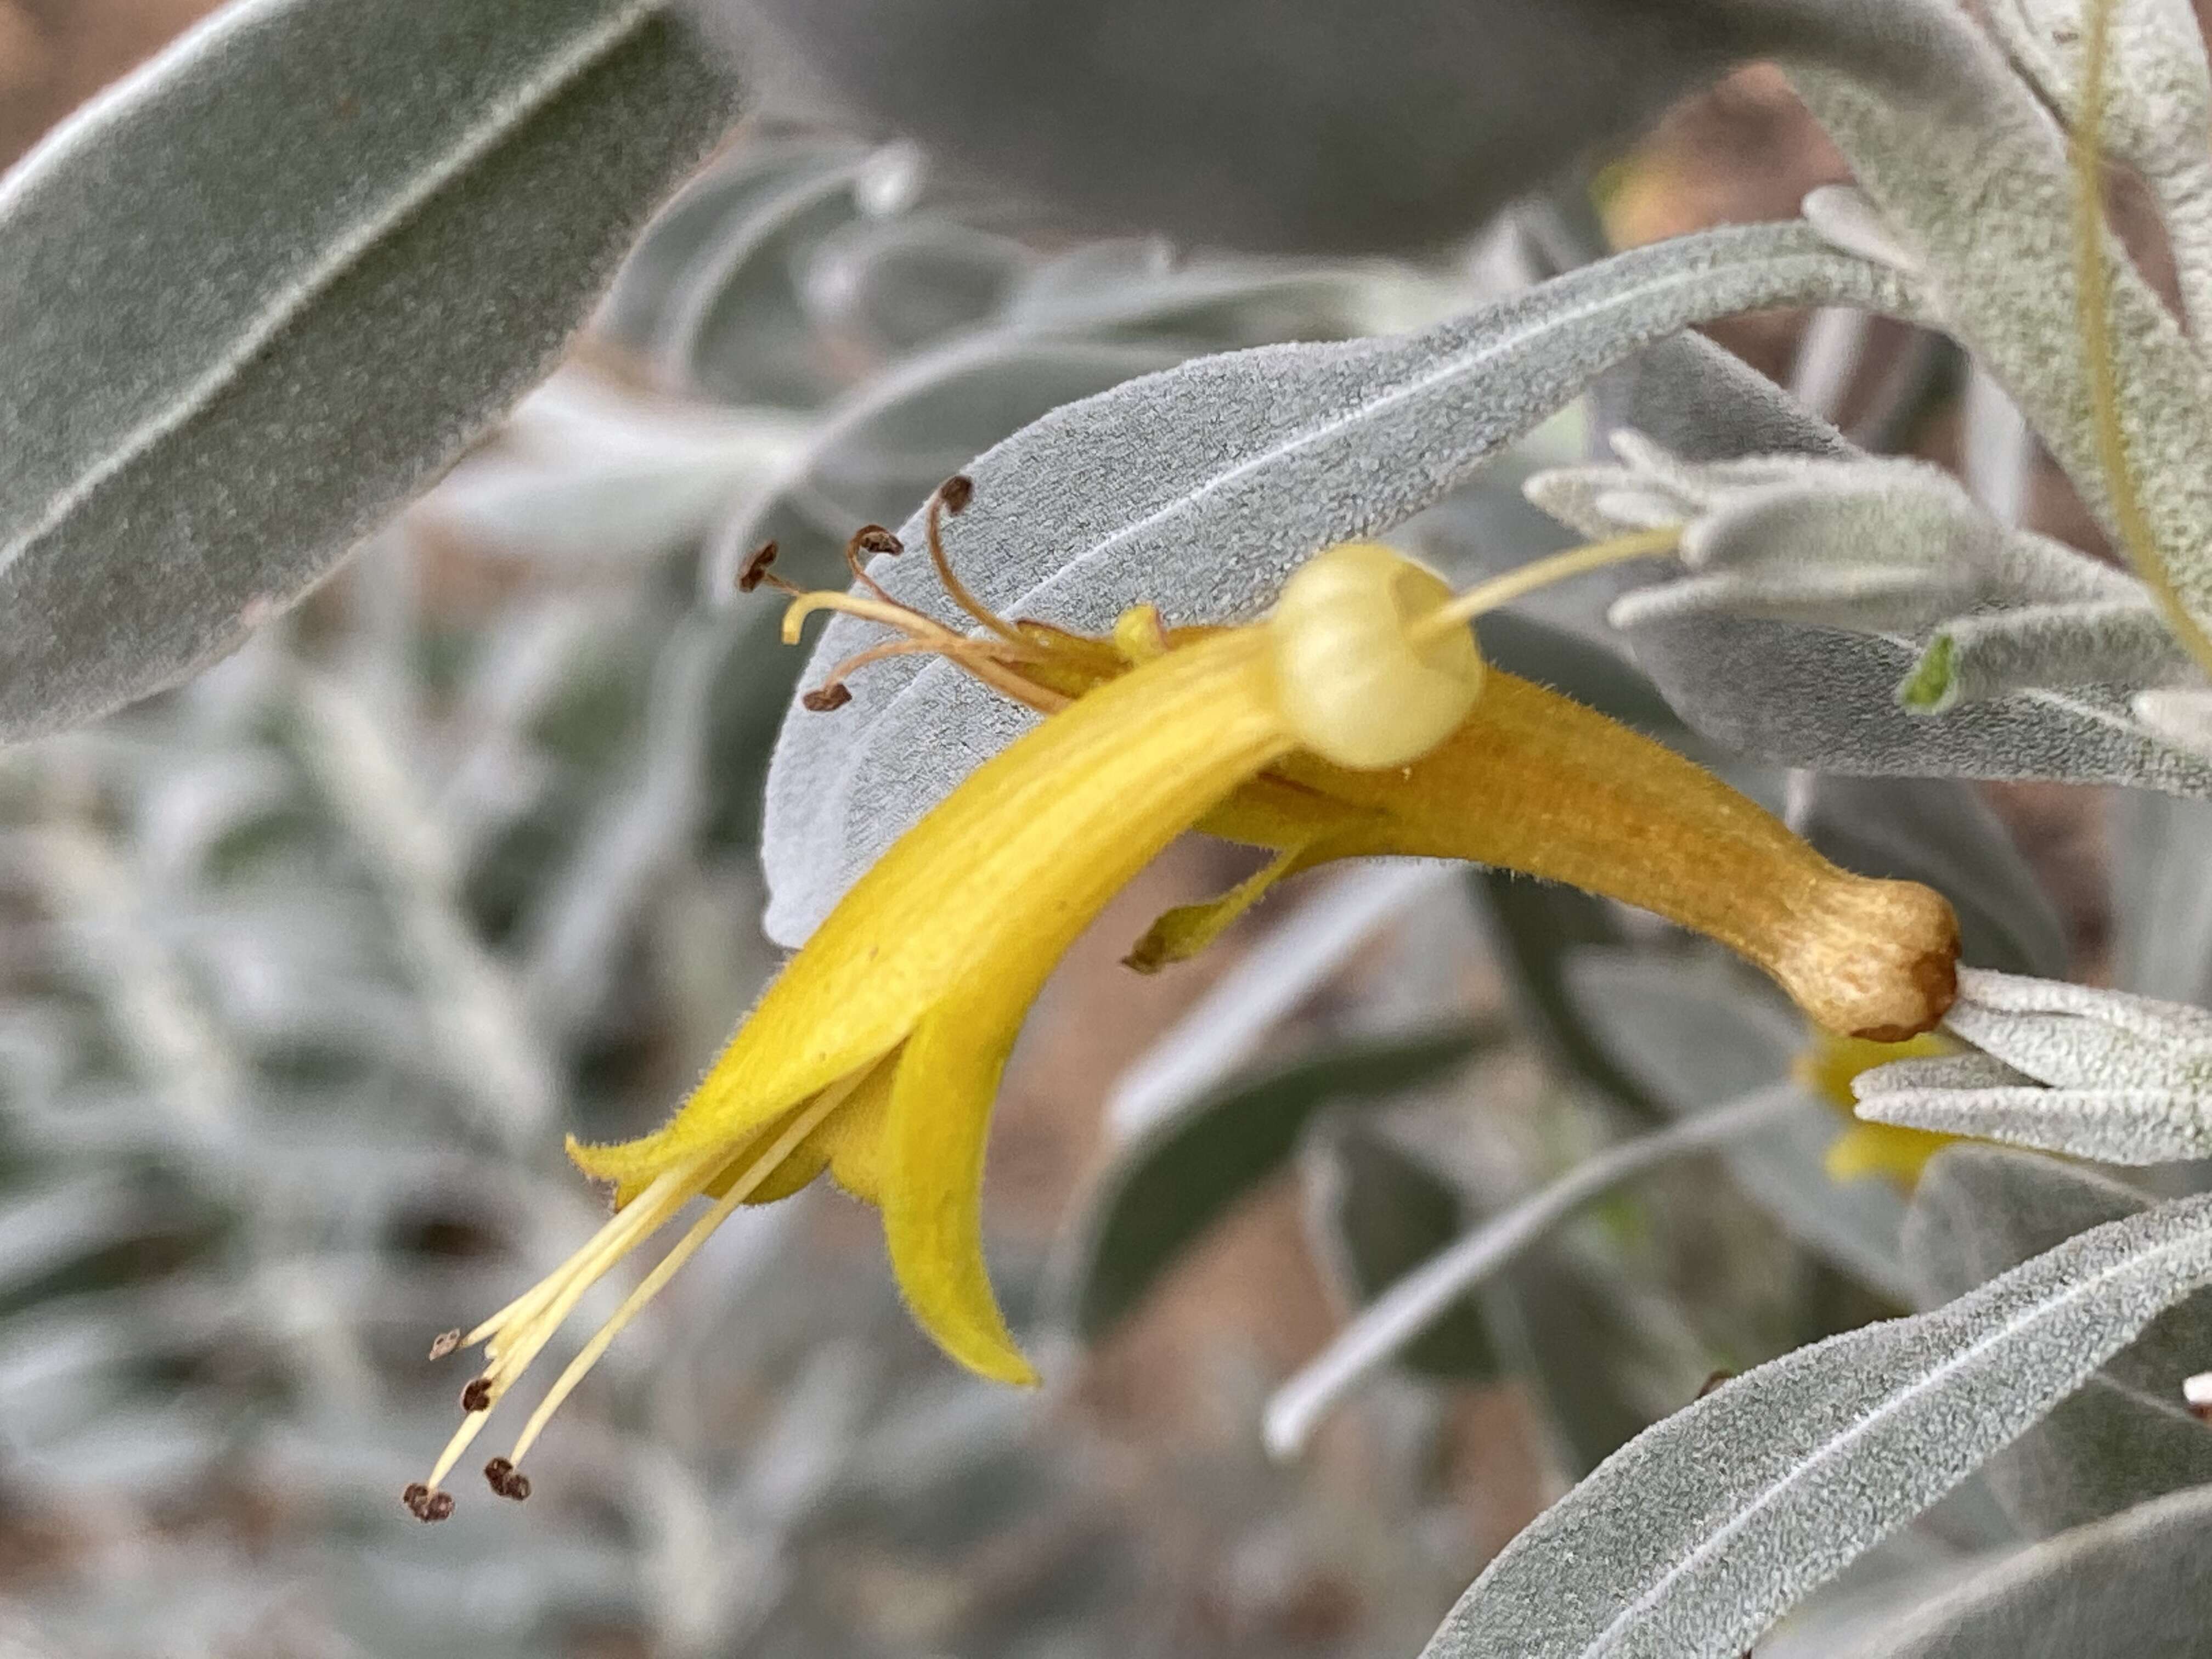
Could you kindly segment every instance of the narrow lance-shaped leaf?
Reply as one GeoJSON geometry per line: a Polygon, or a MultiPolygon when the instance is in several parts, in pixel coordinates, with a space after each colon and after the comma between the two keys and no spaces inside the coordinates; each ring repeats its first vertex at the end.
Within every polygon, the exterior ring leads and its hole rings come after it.
{"type": "Polygon", "coordinates": [[[2212,1198],[2199,1196],[2087,1232],[1943,1309],[1833,1337],[1750,1371],[1638,1437],[1524,1531],[1473,1585],[1425,1650],[1425,1659],[1734,1659],[1796,1600],[1934,1502],[2073,1390],[2165,1309],[2212,1279],[2212,1198]]]}
{"type": "MultiPolygon", "coordinates": [[[[1823,63],[1785,62],[1800,94],[1850,161],[1856,178],[1928,275],[1947,326],[2001,378],[2091,507],[2112,521],[2096,437],[2078,319],[2071,235],[2072,189],[2063,139],[2046,111],[1962,13],[1921,0],[1863,0],[1831,11],[1856,46],[1823,63]]],[[[2116,262],[2111,286],[2112,343],[2123,425],[2139,495],[2181,603],[2200,619],[2212,615],[2212,477],[2199,434],[2212,426],[2212,385],[2203,362],[2166,307],[2108,239],[2116,262]]]]}
{"type": "Polygon", "coordinates": [[[2212,1605],[2212,1554],[2203,1546],[2212,1522],[2212,1489],[2185,1491],[2071,1531],[2003,1561],[1881,1632],[1871,1644],[1854,1649],[1848,1659],[2076,1659],[2089,1654],[2125,1655],[2128,1659],[2194,1659],[2205,1650],[2205,1610],[2212,1605]]]}
{"type": "Polygon", "coordinates": [[[1979,1054],[1893,1062],[1856,1079],[1859,1115],[1870,1120],[1998,1140],[2116,1164],[2142,1165],[2212,1155],[2212,1012],[2108,990],[1968,969],[1960,972],[1959,999],[1945,1018],[1946,1027],[1984,1051],[1979,1054]]]}
{"type": "Polygon", "coordinates": [[[1778,27],[1818,0],[1674,0],[1661,12],[1637,0],[1371,0],[1360,7],[1282,6],[1271,0],[1214,0],[1200,8],[1158,0],[696,0],[699,10],[752,52],[777,47],[873,122],[920,139],[957,175],[1083,228],[1168,231],[1194,241],[1284,250],[1360,249],[1435,241],[1466,233],[1504,202],[1600,147],[1626,140],[1676,95],[1774,42],[1778,27]]]}
{"type": "MultiPolygon", "coordinates": [[[[2094,688],[2016,693],[1931,715],[1906,713],[1894,694],[1916,662],[1915,647],[1899,640],[1717,612],[1640,624],[1632,634],[1636,656],[1686,720],[1727,748],[1784,763],[1848,773],[2118,782],[2188,796],[2212,796],[2212,765],[2160,742],[2134,717],[2123,696],[2094,688]]],[[[1791,453],[1839,459],[1858,453],[1763,377],[1705,341],[1685,335],[1654,344],[1600,382],[1597,399],[1608,421],[1644,431],[1689,461],[1724,461],[1745,455],[1791,453]]]]}
{"type": "MultiPolygon", "coordinates": [[[[2181,1392],[2185,1380],[2203,1368],[2203,1323],[2211,1298],[2202,1293],[2163,1315],[2040,1423],[1990,1462],[1984,1479],[2007,1510],[2033,1536],[2085,1523],[2179,1488],[2212,1481],[2212,1431],[2189,1412],[2181,1392]]],[[[2144,1212],[2151,1199],[2110,1178],[2052,1158],[1986,1146],[1961,1143],[1932,1159],[1916,1189],[1904,1241],[1907,1261],[1929,1304],[1958,1296],[2084,1231],[2144,1212]]]]}
{"type": "MultiPolygon", "coordinates": [[[[1006,611],[1079,628],[1104,628],[1128,605],[1155,601],[1173,618],[1234,619],[1264,605],[1291,568],[1324,545],[1385,529],[1435,501],[1627,353],[1705,319],[1767,306],[1836,301],[1910,313],[1914,296],[1898,274],[1836,251],[1801,224],[1716,231],[1623,255],[1444,325],[1405,338],[1271,347],[1200,360],[1054,411],[976,461],[975,504],[953,525],[951,553],[981,599],[1006,611]]],[[[830,718],[793,709],[770,777],[765,853],[772,890],[768,931],[787,944],[802,939],[861,870],[973,765],[1021,729],[1022,717],[953,672],[901,660],[879,664],[853,681],[854,702],[830,718]]],[[[942,610],[925,564],[880,561],[873,574],[902,599],[942,610]]],[[[869,642],[874,630],[842,618],[825,630],[814,659],[817,672],[869,642]]]]}
{"type": "Polygon", "coordinates": [[[425,485],[554,362],[656,202],[698,161],[735,112],[730,82],[654,0],[248,0],[228,8],[58,130],[0,190],[0,738],[21,737],[86,720],[190,674],[306,590],[366,532],[425,485]]]}
{"type": "Polygon", "coordinates": [[[1480,1027],[1412,1039],[1356,1044],[1290,1065],[1218,1093],[1140,1135],[1109,1170],[1081,1221],[1061,1277],[1066,1317],[1077,1334],[1093,1342],[1107,1335],[1206,1229],[1259,1183],[1283,1168],[1315,1112],[1334,1101],[1387,1098],[1443,1075],[1500,1037],[1497,1028],[1480,1027]]]}

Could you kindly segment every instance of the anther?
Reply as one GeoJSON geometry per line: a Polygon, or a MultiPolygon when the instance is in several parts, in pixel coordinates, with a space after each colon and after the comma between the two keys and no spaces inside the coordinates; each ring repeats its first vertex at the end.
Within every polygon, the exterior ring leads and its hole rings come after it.
{"type": "Polygon", "coordinates": [[[1737,1372],[1724,1369],[1713,1371],[1698,1390],[1694,1398],[1702,1400],[1735,1378],[1737,1372]]]}
{"type": "Polygon", "coordinates": [[[848,545],[854,554],[872,556],[881,555],[898,556],[905,550],[903,542],[896,534],[882,526],[871,524],[864,526],[850,538],[848,545]]]}
{"type": "Polygon", "coordinates": [[[769,570],[779,554],[779,544],[774,540],[768,540],[752,551],[741,563],[735,583],[739,592],[753,592],[769,576],[769,570]]]}
{"type": "Polygon", "coordinates": [[[936,496],[946,511],[955,515],[961,514],[972,500],[975,488],[973,480],[966,475],[957,474],[946,479],[939,488],[936,496]]]}
{"type": "Polygon", "coordinates": [[[454,1501],[450,1493],[432,1488],[421,1481],[407,1486],[403,1493],[403,1504],[419,1521],[434,1522],[448,1518],[453,1511],[454,1501]]]}
{"type": "Polygon", "coordinates": [[[526,1500],[531,1493],[532,1486],[528,1477],[519,1471],[508,1458],[495,1457],[487,1462],[483,1472],[488,1482],[496,1495],[517,1502],[526,1500]]]}
{"type": "Polygon", "coordinates": [[[802,706],[811,712],[825,713],[839,709],[852,701],[853,693],[842,684],[834,684],[806,693],[800,699],[802,706]]]}
{"type": "Polygon", "coordinates": [[[489,1377],[479,1376],[468,1383],[461,1393],[459,1404],[465,1412],[473,1413],[487,1411],[493,1403],[492,1385],[489,1377]]]}
{"type": "Polygon", "coordinates": [[[430,1361],[440,1360],[453,1352],[461,1346],[463,1333],[458,1327],[448,1330],[438,1336],[430,1346],[428,1357],[430,1361]]]}

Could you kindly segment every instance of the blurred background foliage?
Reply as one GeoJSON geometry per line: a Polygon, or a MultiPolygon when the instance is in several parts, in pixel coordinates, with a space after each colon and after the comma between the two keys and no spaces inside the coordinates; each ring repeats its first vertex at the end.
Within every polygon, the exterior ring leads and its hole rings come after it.
{"type": "MultiPolygon", "coordinates": [[[[1020,1325],[1049,1333],[1047,1389],[1019,1396],[957,1376],[906,1323],[867,1213],[819,1190],[727,1224],[563,1415],[523,1511],[477,1500],[428,1533],[393,1501],[446,1434],[461,1376],[422,1363],[426,1345],[556,1261],[596,1213],[558,1139],[632,1133],[662,1116],[772,971],[754,845],[763,768],[801,657],[775,644],[774,605],[732,603],[735,558],[773,536],[796,579],[835,580],[842,539],[865,520],[898,521],[943,475],[1052,406],[1207,350],[1412,327],[1534,276],[1587,226],[1492,234],[1424,262],[1224,259],[1149,240],[1051,241],[933,185],[915,155],[813,130],[743,131],[651,232],[570,366],[424,502],[294,614],[204,679],[87,731],[0,755],[0,1647],[8,1655],[939,1655],[1018,1657],[1412,1653],[1481,1563],[1570,1480],[1705,1382],[1899,1305],[1851,1244],[1868,1198],[1821,1184],[1817,1132],[1669,1164],[1601,1199],[1431,1326],[1291,1462],[1270,1461],[1259,1429],[1269,1395],[1360,1305],[1474,1224],[1605,1146],[1784,1075],[1797,1036],[1756,985],[1646,920],[1536,884],[1423,869],[1353,870],[1294,888],[1201,963],[1139,981],[1116,961],[1152,915],[1243,872],[1230,848],[1180,846],[1113,908],[1039,1005],[1002,1098],[989,1185],[994,1270],[1020,1325]],[[1719,1026],[1686,1060],[1637,1026],[1639,988],[1705,974],[1719,1026]]],[[[1784,213],[1838,165],[1774,76],[1753,69],[1686,105],[1600,185],[1615,241],[1784,213]]],[[[1828,377],[1826,405],[1862,435],[1956,457],[1960,365],[1902,328],[1864,331],[1838,377],[1796,318],[1763,317],[1723,333],[1770,373],[1828,377]]],[[[0,151],[9,152],[198,6],[0,4],[0,151]]],[[[2020,948],[2095,970],[2108,951],[2098,803],[2075,792],[1990,789],[2063,921],[2020,948]]],[[[1571,596],[1485,624],[1496,655],[1695,749],[1571,596]]],[[[1518,562],[1558,544],[1516,491],[1528,467],[1582,453],[1572,415],[1407,533],[1447,568],[1518,562]]],[[[1971,1490],[1885,1559],[1982,1545],[2014,1526],[1971,1490]]],[[[1779,805],[1790,781],[1738,769],[1738,781],[1779,805]]]]}

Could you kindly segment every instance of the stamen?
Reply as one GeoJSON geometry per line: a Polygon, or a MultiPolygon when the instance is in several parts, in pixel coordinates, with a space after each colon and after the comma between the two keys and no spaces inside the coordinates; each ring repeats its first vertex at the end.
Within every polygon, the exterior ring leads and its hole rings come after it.
{"type": "Polygon", "coordinates": [[[904,544],[892,532],[880,525],[865,525],[848,539],[844,550],[845,559],[855,580],[884,602],[895,605],[900,603],[866,572],[863,556],[890,555],[894,556],[904,551],[904,544]]]}
{"type": "Polygon", "coordinates": [[[441,1521],[451,1516],[455,1503],[450,1494],[420,1481],[407,1486],[403,1493],[403,1504],[419,1520],[428,1522],[441,1521]]]}
{"type": "Polygon", "coordinates": [[[483,1385],[484,1403],[481,1409],[471,1408],[434,1465],[424,1490],[434,1491],[489,1420],[491,1408],[551,1338],[591,1285],[642,1239],[656,1230],[708,1182],[727,1158],[708,1153],[685,1160],[657,1177],[556,1271],[465,1338],[470,1344],[483,1341],[493,1363],[477,1382],[483,1385]]]}
{"type": "Polygon", "coordinates": [[[833,668],[820,686],[801,696],[802,705],[816,712],[829,712],[845,706],[853,697],[844,683],[859,670],[879,661],[908,655],[933,654],[945,657],[1001,693],[1048,714],[1067,705],[1067,697],[1001,669],[1003,647],[988,641],[962,640],[956,646],[925,640],[910,639],[884,641],[854,654],[833,668]]]}
{"type": "Polygon", "coordinates": [[[1467,622],[1534,591],[1585,572],[1633,560],[1672,553],[1679,546],[1682,526],[1675,526],[1625,536],[1582,546],[1520,566],[1463,592],[1408,630],[1415,641],[1467,622]]]}
{"type": "Polygon", "coordinates": [[[454,1352],[461,1346],[462,1332],[458,1327],[443,1333],[434,1340],[429,1349],[428,1358],[434,1362],[441,1359],[454,1352]]]}
{"type": "Polygon", "coordinates": [[[507,1460],[509,1469],[519,1464],[556,1412],[623,1330],[736,1208],[790,1157],[813,1130],[854,1093],[873,1067],[855,1073],[824,1091],[793,1119],[765,1152],[752,1161],[722,1197],[668,1251],[562,1372],[526,1423],[507,1460]]]}
{"type": "Polygon", "coordinates": [[[975,485],[965,475],[956,475],[941,484],[930,499],[926,510],[928,550],[940,582],[955,604],[976,622],[1011,643],[1026,649],[1028,642],[1013,627],[981,602],[966,586],[953,570],[942,541],[941,522],[944,514],[960,514],[972,500],[975,485]]]}
{"type": "Polygon", "coordinates": [[[819,590],[795,594],[785,614],[781,632],[784,644],[798,644],[805,619],[817,611],[832,611],[877,622],[914,637],[956,641],[963,637],[933,619],[899,604],[859,598],[842,592],[819,590]]]}
{"type": "Polygon", "coordinates": [[[769,539],[753,550],[740,565],[736,580],[738,592],[750,593],[765,583],[780,591],[795,593],[799,591],[783,579],[772,574],[770,568],[780,551],[778,542],[769,539]]]}
{"type": "Polygon", "coordinates": [[[465,1413],[479,1413],[488,1411],[493,1402],[490,1378],[478,1376],[465,1386],[460,1395],[460,1407],[465,1413]]]}
{"type": "Polygon", "coordinates": [[[1134,605],[1122,611],[1114,624],[1112,637],[1118,652],[1133,665],[1142,664],[1165,654],[1170,648],[1165,625],[1157,605],[1147,603],[1134,605]]]}
{"type": "Polygon", "coordinates": [[[488,1482],[496,1495],[518,1502],[526,1500],[531,1493],[532,1486],[528,1477],[516,1470],[509,1458],[495,1457],[488,1462],[483,1471],[488,1482]]]}
{"type": "Polygon", "coordinates": [[[611,1252],[617,1256],[629,1249],[658,1199],[691,1174],[702,1170],[711,1155],[701,1155],[665,1171],[614,1215],[556,1270],[489,1318],[462,1339],[465,1346],[495,1340],[501,1332],[530,1318],[552,1300],[574,1277],[593,1270],[597,1260],[611,1252]]]}

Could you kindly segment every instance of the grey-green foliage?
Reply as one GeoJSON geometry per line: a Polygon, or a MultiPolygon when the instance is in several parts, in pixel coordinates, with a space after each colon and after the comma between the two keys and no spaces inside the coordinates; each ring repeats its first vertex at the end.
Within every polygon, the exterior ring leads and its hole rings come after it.
{"type": "Polygon", "coordinates": [[[1659,17],[1629,0],[1560,0],[1542,8],[1444,0],[1385,0],[1350,11],[1232,0],[1194,10],[1170,0],[1073,0],[1046,9],[1002,0],[952,5],[860,0],[700,0],[696,9],[781,80],[796,66],[817,95],[930,145],[941,161],[978,185],[1080,228],[1171,232],[1193,242],[1298,251],[1402,247],[1465,235],[1500,204],[1561,168],[1629,137],[1673,96],[1772,40],[1777,16],[1803,9],[1689,0],[1659,17]]]}
{"type": "Polygon", "coordinates": [[[1729,1140],[1718,1152],[1735,1184],[1797,1241],[1897,1307],[1909,1304],[1911,1285],[1897,1253],[1905,1206],[1893,1188],[1878,1178],[1838,1183],[1827,1175],[1822,1161],[1844,1127],[1839,1111],[1790,1082],[1790,1064],[1811,1037],[1768,994],[1711,957],[1696,961],[1645,957],[1618,949],[1579,951],[1568,967],[1577,1007],[1608,1049],[1673,1114],[1686,1119],[1733,1100],[1760,1097],[1782,1089],[1796,1094],[1796,1108],[1756,1133],[1729,1140]]]}
{"type": "MultiPolygon", "coordinates": [[[[2039,1536],[2109,1516],[2166,1492],[2212,1481],[2212,1433],[2183,1404],[2181,1383],[2203,1368],[2202,1336],[2212,1299],[2200,1295],[2163,1315],[2039,1424],[1991,1461],[1984,1473],[1989,1486],[2031,1536],[2039,1536]]],[[[2152,1202],[2145,1194],[2104,1176],[2042,1157],[1989,1146],[1962,1146],[1947,1150],[1932,1161],[1915,1193],[1905,1236],[1905,1251],[1924,1299],[1932,1304],[1962,1294],[2081,1232],[2142,1212],[2152,1202]]]]}
{"type": "Polygon", "coordinates": [[[59,129],[0,191],[0,233],[12,273],[0,300],[0,734],[15,738],[84,720],[173,682],[219,656],[330,570],[359,538],[418,492],[555,362],[652,209],[720,135],[734,111],[734,88],[662,4],[626,0],[404,4],[258,0],[227,9],[59,129]]]}
{"type": "Polygon", "coordinates": [[[2154,795],[2130,794],[2116,803],[2112,856],[2112,903],[2115,933],[2115,982],[2120,988],[2167,1000],[2212,1005],[2212,884],[2203,878],[2212,864],[2212,806],[2154,795]]]}
{"type": "MultiPolygon", "coordinates": [[[[417,1528],[395,1499],[453,1425],[456,1375],[422,1366],[427,1339],[500,1303],[591,1230],[592,1196],[558,1157],[561,1128],[599,1137],[650,1127],[722,1039],[769,968],[750,855],[763,768],[799,654],[775,646],[774,605],[719,611],[694,599],[697,538],[769,489],[787,491],[793,564],[826,573],[852,526],[915,483],[879,427],[823,445],[837,406],[964,328],[1054,327],[1162,360],[1212,343],[1364,327],[1437,278],[1402,266],[1163,264],[1155,248],[1090,246],[1025,258],[1018,283],[988,298],[902,250],[1001,244],[926,195],[875,193],[868,168],[728,263],[726,222],[800,179],[851,161],[852,146],[789,137],[736,144],[652,233],[603,313],[600,341],[656,356],[674,294],[720,280],[753,295],[762,363],[794,367],[778,404],[747,374],[644,400],[571,369],[300,613],[215,672],[94,728],[22,747],[0,766],[0,1521],[137,1526],[181,1493],[283,1494],[283,1536],[267,1547],[147,1533],[136,1585],[64,1577],[11,1587],[9,1632],[72,1650],[232,1651],[302,1606],[288,1638],[454,1654],[533,1653],[605,1632],[668,1654],[763,1645],[844,1652],[892,1639],[994,1652],[1047,1626],[1127,1647],[1154,1613],[1114,1565],[1138,1544],[1079,1533],[1091,1570],[1006,1603],[969,1593],[1012,1533],[1081,1504],[1081,1449],[1026,1434],[1027,1403],[954,1382],[908,1324],[870,1237],[810,1240],[804,1206],[743,1218],[671,1287],[666,1319],[633,1330],[556,1427],[531,1509],[507,1512],[461,1482],[464,1513],[440,1533],[417,1528]],[[890,1638],[873,1603],[809,1595],[864,1559],[929,1585],[928,1605],[890,1638]]],[[[1299,1516],[1254,1448],[1211,1470],[1241,1515],[1299,1516]]],[[[1036,1261],[994,1249],[1009,1302],[1034,1300],[1036,1261]]],[[[931,428],[932,380],[915,374],[900,437],[931,428]]],[[[1401,1564],[1374,1559],[1378,1605],[1404,1602],[1401,1564]]]]}
{"type": "MultiPolygon", "coordinates": [[[[1687,721],[1727,749],[1788,764],[1852,774],[2047,779],[2124,783],[2196,797],[2212,793],[2212,770],[2196,755],[2172,745],[2137,717],[2124,692],[2094,685],[2025,690],[1923,714],[1901,707],[1897,692],[1921,664],[1918,647],[1898,638],[1702,609],[1677,617],[1644,619],[1630,635],[1638,659],[1687,721]]],[[[1640,429],[1689,461],[1783,471],[1806,457],[1839,461],[1857,453],[1766,380],[1708,345],[1683,337],[1654,345],[1598,389],[1613,426],[1640,429]]],[[[1978,514],[1972,538],[1985,543],[2000,532],[1978,514]]]]}
{"type": "Polygon", "coordinates": [[[1680,524],[1683,578],[1632,590],[1613,605],[1610,620],[1626,630],[1717,613],[1855,631],[1917,644],[1921,655],[1896,692],[1908,711],[1933,715],[2026,688],[2123,686],[2134,690],[2190,679],[2195,670],[2140,582],[2047,538],[2004,526],[1969,497],[1955,479],[1923,462],[1767,455],[1690,465],[1625,427],[1612,434],[1623,464],[1560,469],[1529,479],[1531,500],[1591,538],[1680,524]]]}
{"type": "MultiPolygon", "coordinates": [[[[2088,381],[2075,308],[2070,183],[2064,139],[2048,112],[1963,14],[1920,0],[1881,0],[1845,9],[1842,20],[1862,33],[1856,63],[1789,61],[1794,83],[1929,286],[1933,307],[2007,388],[2092,508],[2110,519],[2108,494],[2089,410],[2088,381]]],[[[2202,360],[2159,299],[2110,240],[2112,338],[2124,431],[2142,501],[2185,603],[2200,609],[2212,598],[2204,527],[2212,521],[2196,438],[2212,410],[2212,387],[2202,360]]]]}
{"type": "Polygon", "coordinates": [[[1640,1436],[1525,1530],[1472,1586],[1426,1650],[1429,1659],[1468,1659],[1494,1654],[1733,1659],[1793,1602],[1948,1491],[2075,1388],[2158,1315],[2212,1278],[2212,1200],[2186,1200],[2087,1232],[1939,1310],[1869,1327],[1800,1350],[1741,1376],[1640,1436]]]}
{"type": "MultiPolygon", "coordinates": [[[[2154,192],[2174,252],[2185,312],[2198,333],[2211,312],[2212,258],[2207,240],[2212,223],[2212,81],[2200,27],[2188,0],[2136,0],[2113,9],[2103,141],[2141,173],[2154,192]]],[[[2002,0],[1986,13],[1999,43],[2045,100],[2071,121],[2078,119],[2086,20],[2081,0],[2002,0]]]]}
{"type": "MultiPolygon", "coordinates": [[[[975,460],[976,501],[955,525],[950,548],[987,604],[1073,627],[1103,629],[1127,605],[1152,600],[1171,617],[1244,617],[1262,605],[1291,566],[1330,543],[1382,530],[1435,501],[1629,352],[1701,319],[1765,304],[1835,301],[1909,313],[1913,295],[1895,274],[1834,250],[1800,226],[1717,231],[1628,254],[1411,337],[1334,345],[1291,345],[1206,359],[1057,411],[975,460]]],[[[770,934],[794,944],[810,932],[854,878],[952,785],[934,742],[957,731],[963,754],[981,757],[1022,730],[1022,718],[945,665],[890,661],[854,683],[854,701],[830,719],[793,709],[769,788],[770,934]]],[[[942,613],[926,566],[882,560],[873,572],[896,595],[942,613]]],[[[868,643],[877,630],[841,617],[823,634],[814,672],[868,643]]]]}
{"type": "Polygon", "coordinates": [[[1865,1074],[1857,1081],[1860,1115],[1870,1119],[1980,1137],[2118,1164],[2148,1164],[2202,1158],[2212,1152],[2212,1012],[2118,992],[1966,969],[1945,1025],[1981,1052],[1964,1056],[1897,1061],[1865,1074]]]}
{"type": "Polygon", "coordinates": [[[2074,1659],[2087,1654],[2124,1654],[2145,1659],[2191,1659],[2203,1650],[2206,1615],[2212,1611],[2212,1564],[2203,1547],[2205,1528],[2212,1521],[2212,1490],[2185,1491],[2063,1535],[2006,1560],[1885,1629],[1852,1659],[2074,1659]]]}
{"type": "Polygon", "coordinates": [[[1349,1044],[1236,1084],[1193,1104],[1120,1148],[1074,1226],[1062,1287],[1066,1322],[1085,1340],[1100,1340],[1134,1310],[1163,1273],[1238,1200],[1285,1165],[1314,1114],[1334,1103],[1396,1095],[1436,1078],[1499,1040],[1497,1030],[1480,1028],[1417,1038],[1349,1044]]]}

